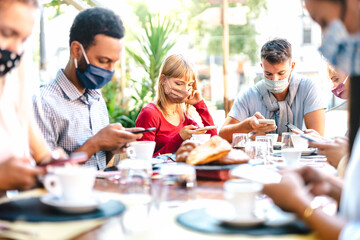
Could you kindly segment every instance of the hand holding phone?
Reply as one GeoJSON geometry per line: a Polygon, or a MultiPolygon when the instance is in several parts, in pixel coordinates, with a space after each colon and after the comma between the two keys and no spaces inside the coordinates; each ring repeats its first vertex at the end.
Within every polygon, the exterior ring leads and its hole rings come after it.
{"type": "Polygon", "coordinates": [[[316,136],[308,134],[307,134],[303,133],[305,134],[300,134],[300,136],[306,139],[311,142],[319,143],[323,143],[331,141],[331,140],[325,138],[320,136],[316,136]]]}
{"type": "Polygon", "coordinates": [[[56,166],[63,166],[67,164],[73,165],[77,164],[84,163],[88,160],[88,156],[87,153],[83,152],[74,152],[76,153],[72,153],[68,159],[53,159],[50,161],[46,163],[43,163],[38,165],[39,167],[56,166]]]}
{"type": "Polygon", "coordinates": [[[156,128],[154,127],[152,127],[150,128],[145,129],[143,130],[131,132],[134,134],[143,133],[156,130],[156,128]]]}
{"type": "Polygon", "coordinates": [[[204,126],[206,127],[202,127],[195,129],[194,130],[194,131],[198,131],[209,130],[215,129],[218,127],[216,126],[204,126]]]}
{"type": "Polygon", "coordinates": [[[294,125],[288,122],[284,125],[286,126],[293,132],[297,134],[305,134],[305,133],[294,125]]]}

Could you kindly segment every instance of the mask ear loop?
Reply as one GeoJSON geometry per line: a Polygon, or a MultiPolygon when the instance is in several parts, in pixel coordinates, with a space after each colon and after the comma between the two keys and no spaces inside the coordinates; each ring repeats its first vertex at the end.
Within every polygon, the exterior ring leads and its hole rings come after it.
{"type": "Polygon", "coordinates": [[[88,65],[89,63],[89,61],[86,54],[84,49],[81,43],[80,42],[80,47],[84,56],[84,57],[86,61],[88,65]]]}
{"type": "Polygon", "coordinates": [[[344,22],[347,9],[347,7],[346,0],[342,0],[341,3],[342,8],[341,9],[341,14],[340,19],[341,17],[342,22],[344,22]]]}

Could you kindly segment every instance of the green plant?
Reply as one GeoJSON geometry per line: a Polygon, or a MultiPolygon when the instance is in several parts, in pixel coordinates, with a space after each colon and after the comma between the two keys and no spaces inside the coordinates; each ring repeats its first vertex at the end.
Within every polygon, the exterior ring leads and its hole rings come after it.
{"type": "Polygon", "coordinates": [[[129,47],[126,47],[128,54],[132,57],[136,64],[137,64],[143,68],[147,74],[147,78],[141,80],[142,87],[147,87],[147,90],[151,92],[151,97],[154,98],[156,94],[155,88],[158,76],[160,71],[161,65],[170,49],[174,46],[175,42],[175,37],[169,36],[174,33],[175,23],[170,17],[166,17],[162,18],[158,15],[151,15],[149,12],[147,15],[148,24],[143,24],[145,34],[141,35],[135,34],[135,38],[139,46],[140,51],[138,51],[129,47]]]}
{"type": "Polygon", "coordinates": [[[156,84],[161,66],[169,51],[175,45],[175,38],[174,34],[175,24],[173,20],[169,17],[162,18],[158,15],[152,15],[147,12],[147,22],[143,21],[141,25],[144,31],[143,34],[134,33],[132,34],[138,46],[135,51],[135,48],[125,47],[130,58],[134,60],[136,64],[143,68],[147,75],[139,79],[132,79],[128,76],[129,81],[128,82],[129,85],[127,91],[132,91],[129,97],[120,96],[120,85],[113,81],[107,84],[102,91],[109,112],[110,122],[119,122],[125,127],[134,127],[136,119],[141,110],[145,105],[154,100],[156,93],[156,84]]]}

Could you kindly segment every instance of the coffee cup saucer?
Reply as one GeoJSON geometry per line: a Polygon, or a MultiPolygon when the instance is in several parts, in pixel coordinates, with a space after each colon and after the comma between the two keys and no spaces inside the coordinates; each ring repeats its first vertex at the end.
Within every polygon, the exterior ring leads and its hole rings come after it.
{"type": "Polygon", "coordinates": [[[216,208],[215,206],[211,207],[208,207],[206,210],[208,214],[209,215],[218,221],[219,221],[219,223],[231,226],[240,227],[252,227],[265,223],[266,219],[265,215],[263,214],[258,214],[255,209],[254,214],[247,216],[242,217],[236,216],[235,212],[235,208],[229,202],[225,201],[217,201],[216,208]]]}
{"type": "Polygon", "coordinates": [[[107,201],[106,199],[101,196],[101,192],[97,191],[93,191],[91,195],[86,201],[78,202],[69,202],[65,201],[60,197],[54,194],[50,193],[45,195],[40,198],[40,201],[44,204],[66,213],[84,213],[89,212],[94,210],[103,203],[107,201]]]}

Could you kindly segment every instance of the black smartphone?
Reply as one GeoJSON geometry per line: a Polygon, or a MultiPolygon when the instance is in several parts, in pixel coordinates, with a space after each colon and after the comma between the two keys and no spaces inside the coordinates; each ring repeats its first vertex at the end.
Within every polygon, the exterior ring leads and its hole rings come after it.
{"type": "Polygon", "coordinates": [[[286,126],[292,131],[298,134],[303,134],[305,133],[294,125],[288,122],[284,125],[286,126]]]}
{"type": "Polygon", "coordinates": [[[147,132],[156,130],[156,128],[154,127],[150,127],[152,128],[148,128],[143,130],[131,132],[131,133],[135,134],[147,132]]]}

